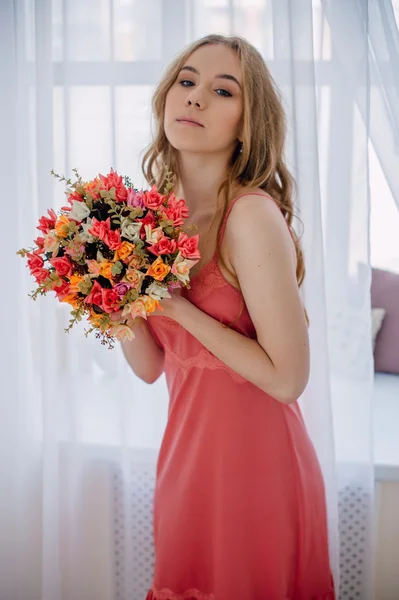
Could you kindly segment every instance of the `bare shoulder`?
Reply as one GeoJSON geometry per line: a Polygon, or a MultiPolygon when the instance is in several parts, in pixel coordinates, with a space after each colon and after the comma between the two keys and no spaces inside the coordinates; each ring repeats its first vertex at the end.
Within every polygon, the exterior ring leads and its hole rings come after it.
{"type": "MultiPolygon", "coordinates": [[[[259,188],[249,188],[242,190],[240,197],[236,200],[232,209],[226,225],[226,245],[230,260],[234,265],[234,255],[238,245],[241,245],[244,238],[255,240],[260,238],[269,240],[270,244],[273,245],[277,242],[280,245],[285,246],[296,266],[296,253],[292,238],[286,221],[276,201],[268,194],[263,190],[259,188]]],[[[262,248],[266,249],[266,245],[262,248]]]]}

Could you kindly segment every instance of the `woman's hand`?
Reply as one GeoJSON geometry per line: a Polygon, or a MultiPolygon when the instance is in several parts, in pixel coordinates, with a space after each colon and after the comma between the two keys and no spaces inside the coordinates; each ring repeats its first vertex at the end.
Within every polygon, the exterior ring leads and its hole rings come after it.
{"type": "MultiPolygon", "coordinates": [[[[176,320],[183,305],[189,301],[181,295],[181,288],[177,288],[171,292],[171,298],[161,299],[160,304],[163,310],[157,309],[153,312],[148,314],[147,317],[156,316],[165,316],[176,320]]],[[[127,325],[132,328],[137,324],[137,317],[134,319],[129,318],[129,314],[122,318],[122,310],[114,312],[110,315],[111,321],[120,321],[127,320],[127,325]]]]}
{"type": "Polygon", "coordinates": [[[177,320],[179,313],[184,305],[190,301],[181,295],[181,288],[175,288],[171,293],[171,298],[166,298],[161,300],[160,303],[162,310],[158,309],[148,315],[148,317],[155,316],[163,316],[168,317],[172,319],[177,320]]]}

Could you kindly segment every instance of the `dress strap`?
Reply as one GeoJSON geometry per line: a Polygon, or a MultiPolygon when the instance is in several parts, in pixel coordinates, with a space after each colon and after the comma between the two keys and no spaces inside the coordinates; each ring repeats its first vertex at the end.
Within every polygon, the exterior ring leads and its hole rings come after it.
{"type": "MultiPolygon", "coordinates": [[[[227,222],[228,217],[234,205],[238,199],[245,195],[253,195],[262,196],[267,198],[273,201],[280,210],[279,206],[275,199],[265,193],[255,192],[243,192],[235,198],[233,200],[228,208],[222,223],[220,230],[219,240],[218,243],[220,248],[223,238],[227,222]]],[[[291,230],[287,222],[286,223],[288,228],[290,232],[292,238],[293,238],[291,230]]]]}

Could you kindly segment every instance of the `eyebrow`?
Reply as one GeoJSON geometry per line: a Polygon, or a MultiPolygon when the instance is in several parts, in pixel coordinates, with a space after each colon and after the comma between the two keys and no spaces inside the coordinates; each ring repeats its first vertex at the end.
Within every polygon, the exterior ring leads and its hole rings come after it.
{"type": "MultiPolygon", "coordinates": [[[[239,81],[233,76],[229,74],[219,74],[214,77],[217,78],[229,80],[235,82],[241,89],[241,85],[239,81]]],[[[196,68],[189,65],[183,66],[180,71],[185,70],[187,70],[194,73],[198,75],[200,74],[198,70],[196,68]]]]}

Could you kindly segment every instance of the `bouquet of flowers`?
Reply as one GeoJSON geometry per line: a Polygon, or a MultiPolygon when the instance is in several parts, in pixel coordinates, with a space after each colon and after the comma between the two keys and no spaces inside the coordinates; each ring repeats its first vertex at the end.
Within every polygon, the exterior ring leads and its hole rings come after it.
{"type": "Polygon", "coordinates": [[[68,185],[66,192],[68,203],[58,214],[50,208],[47,215],[40,218],[38,228],[41,234],[34,242],[35,246],[29,250],[21,249],[17,253],[27,259],[27,265],[38,286],[30,295],[33,299],[52,291],[59,301],[71,304],[71,320],[66,332],[85,316],[91,327],[85,332],[86,336],[93,331],[103,344],[113,347],[115,340],[134,339],[134,333],[127,323],[139,316],[145,318],[157,308],[162,311],[162,298],[171,298],[170,291],[177,287],[189,287],[189,271],[199,260],[198,234],[190,237],[181,229],[190,212],[184,200],[177,200],[172,191],[171,173],[161,194],[155,186],[147,190],[136,190],[128,176],[122,178],[113,168],[107,176],[100,175],[91,181],[83,181],[77,170],[73,169],[77,180],[73,182],[51,171],[52,175],[68,185]],[[119,311],[120,317],[111,319],[112,313],[119,311]]]}

